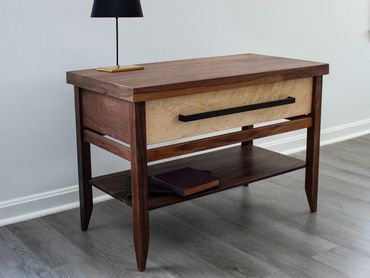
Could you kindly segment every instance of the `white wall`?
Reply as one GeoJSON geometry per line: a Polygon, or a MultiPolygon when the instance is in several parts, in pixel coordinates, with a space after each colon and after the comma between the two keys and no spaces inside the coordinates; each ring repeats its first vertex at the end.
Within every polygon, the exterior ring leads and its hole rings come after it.
{"type": "MultiPolygon", "coordinates": [[[[35,0],[0,0],[0,213],[0,225],[22,218],[7,219],[51,207],[64,205],[77,200],[75,187],[77,183],[75,137],[72,87],[65,83],[65,71],[114,64],[114,19],[93,19],[89,17],[92,0],[65,1],[35,0]],[[54,197],[52,202],[46,200],[54,197]]],[[[349,136],[370,129],[370,59],[369,18],[370,6],[368,0],[278,0],[141,0],[145,17],[141,19],[120,19],[121,63],[137,63],[207,56],[252,52],[329,62],[331,66],[331,75],[325,78],[323,122],[324,134],[330,140],[340,136],[349,136]]],[[[120,160],[94,148],[94,173],[98,174],[129,167],[120,160]]],[[[296,146],[301,146],[303,137],[293,137],[296,146]]]]}

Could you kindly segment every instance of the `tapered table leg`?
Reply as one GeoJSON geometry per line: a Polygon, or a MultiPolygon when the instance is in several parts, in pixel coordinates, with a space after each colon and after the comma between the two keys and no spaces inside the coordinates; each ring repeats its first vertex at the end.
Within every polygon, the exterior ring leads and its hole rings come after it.
{"type": "MultiPolygon", "coordinates": [[[[249,140],[251,141],[246,141],[241,143],[242,146],[253,146],[253,140],[249,140]]],[[[244,126],[243,125],[242,130],[246,130],[253,129],[253,125],[248,125],[250,126],[244,126]]],[[[245,187],[247,187],[250,185],[248,184],[244,184],[245,187]]]]}
{"type": "Polygon", "coordinates": [[[88,228],[93,208],[92,186],[88,183],[91,178],[91,162],[90,143],[84,141],[83,136],[82,109],[82,99],[79,87],[75,87],[75,102],[76,124],[77,148],[78,165],[79,187],[80,211],[81,225],[81,229],[85,232],[88,228]]]}
{"type": "Polygon", "coordinates": [[[149,245],[149,228],[148,197],[147,160],[145,111],[145,103],[133,103],[132,106],[131,124],[132,128],[131,143],[131,175],[132,196],[133,218],[134,240],[135,249],[136,253],[137,265],[139,271],[145,271],[149,245]]]}
{"type": "Polygon", "coordinates": [[[311,212],[316,212],[317,210],[318,187],[319,169],[319,162],[320,140],[321,116],[322,90],[322,76],[314,78],[313,87],[312,106],[312,110],[311,114],[313,121],[312,127],[308,128],[307,135],[306,162],[306,166],[305,189],[306,193],[311,212]]]}

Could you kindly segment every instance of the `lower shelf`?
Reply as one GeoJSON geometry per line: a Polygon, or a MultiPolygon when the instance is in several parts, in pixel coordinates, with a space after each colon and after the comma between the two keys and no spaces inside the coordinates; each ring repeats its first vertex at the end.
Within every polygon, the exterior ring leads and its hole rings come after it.
{"type": "MultiPolygon", "coordinates": [[[[218,188],[207,191],[187,197],[180,197],[175,195],[157,196],[149,196],[149,209],[154,209],[185,201],[191,199],[211,194],[235,187],[261,180],[281,174],[300,169],[305,167],[305,162],[291,157],[254,146],[239,146],[230,148],[163,163],[153,165],[148,167],[149,175],[161,173],[188,166],[201,170],[210,170],[220,181],[218,188]]],[[[89,182],[94,186],[117,199],[131,206],[131,198],[127,196],[130,179],[130,171],[125,171],[94,178],[89,182]]]]}

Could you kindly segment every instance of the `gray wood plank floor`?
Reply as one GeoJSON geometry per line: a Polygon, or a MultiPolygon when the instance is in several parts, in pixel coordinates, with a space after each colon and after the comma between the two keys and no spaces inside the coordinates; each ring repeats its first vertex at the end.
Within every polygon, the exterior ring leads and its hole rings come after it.
{"type": "MultiPolygon", "coordinates": [[[[248,188],[242,187],[151,212],[150,219],[151,238],[147,272],[137,273],[132,236],[131,209],[114,200],[95,205],[89,232],[81,232],[79,228],[79,213],[77,209],[0,228],[0,278],[23,277],[162,277],[267,277],[271,278],[292,277],[370,277],[370,135],[322,148],[318,214],[310,214],[304,191],[304,170],[298,171],[253,184],[248,188]]],[[[304,158],[304,153],[295,156],[304,158]]]]}

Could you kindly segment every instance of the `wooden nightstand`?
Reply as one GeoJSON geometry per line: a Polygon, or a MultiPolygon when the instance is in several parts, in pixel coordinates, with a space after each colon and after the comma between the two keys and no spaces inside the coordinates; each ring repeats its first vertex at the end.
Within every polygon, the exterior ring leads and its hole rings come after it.
{"type": "Polygon", "coordinates": [[[329,64],[250,54],[145,64],[145,70],[112,74],[88,70],[67,72],[67,82],[75,86],[75,101],[82,230],[87,230],[93,207],[92,196],[92,185],[132,207],[133,211],[134,239],[138,269],[145,270],[149,243],[149,228],[148,219],[150,210],[170,205],[257,181],[306,167],[305,188],[311,212],[317,211],[320,122],[322,90],[322,76],[329,73],[329,64]],[[186,166],[210,170],[221,180],[218,188],[185,198],[174,196],[148,196],[147,176],[186,166]],[[307,157],[304,161],[253,146],[253,140],[299,129],[307,129],[307,157]],[[92,177],[90,150],[91,143],[132,162],[131,170],[99,177],[92,177]],[[240,127],[241,131],[178,143],[168,143],[161,147],[148,148],[149,145],[240,127]],[[147,166],[151,162],[237,143],[243,143],[239,146],[147,166]],[[254,124],[284,119],[285,121],[255,128],[254,124]],[[131,180],[132,198],[127,195],[131,180]]]}

